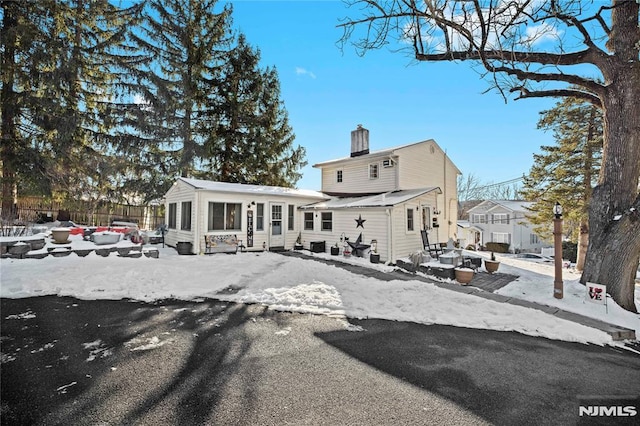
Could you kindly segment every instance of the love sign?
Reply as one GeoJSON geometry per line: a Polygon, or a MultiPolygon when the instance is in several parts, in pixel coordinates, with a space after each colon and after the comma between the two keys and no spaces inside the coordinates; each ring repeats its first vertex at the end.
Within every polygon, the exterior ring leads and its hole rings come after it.
{"type": "Polygon", "coordinates": [[[593,283],[588,282],[586,286],[587,288],[586,299],[593,303],[602,304],[606,304],[606,286],[604,285],[593,283]]]}

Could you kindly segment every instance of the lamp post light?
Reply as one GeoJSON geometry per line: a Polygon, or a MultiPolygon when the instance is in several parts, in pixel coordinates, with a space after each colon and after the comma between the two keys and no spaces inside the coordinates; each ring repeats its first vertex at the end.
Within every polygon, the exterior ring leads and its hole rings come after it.
{"type": "Polygon", "coordinates": [[[558,299],[563,299],[562,259],[562,207],[557,201],[553,208],[554,217],[553,221],[554,225],[553,229],[554,241],[554,255],[555,267],[554,290],[554,297],[558,299]]]}

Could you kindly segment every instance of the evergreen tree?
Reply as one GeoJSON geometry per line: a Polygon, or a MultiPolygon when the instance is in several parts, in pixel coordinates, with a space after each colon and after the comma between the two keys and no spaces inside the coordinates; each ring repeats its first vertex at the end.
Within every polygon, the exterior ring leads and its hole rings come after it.
{"type": "Polygon", "coordinates": [[[534,201],[530,221],[536,225],[535,231],[544,238],[550,238],[551,230],[548,225],[552,222],[552,208],[557,199],[562,201],[566,233],[572,241],[578,242],[578,271],[583,269],[588,239],[588,208],[593,188],[597,182],[601,160],[603,127],[602,114],[596,107],[583,101],[567,98],[556,104],[554,108],[541,112],[538,128],[552,131],[558,145],[541,147],[542,154],[534,154],[534,164],[525,179],[522,194],[526,200],[534,201]]]}
{"type": "Polygon", "coordinates": [[[43,177],[41,165],[43,161],[41,153],[29,142],[35,130],[28,119],[28,113],[38,107],[34,91],[30,91],[33,65],[39,61],[38,45],[42,40],[37,10],[40,6],[32,2],[1,0],[0,5],[2,25],[0,29],[0,45],[2,77],[0,92],[0,137],[1,143],[0,150],[2,177],[2,218],[7,219],[15,219],[14,205],[18,193],[31,190],[40,191],[48,189],[43,177]]]}
{"type": "Polygon", "coordinates": [[[288,123],[288,115],[280,99],[280,90],[277,71],[271,67],[261,71],[259,65],[260,53],[249,45],[244,36],[240,34],[236,45],[229,54],[216,89],[217,96],[214,101],[218,103],[215,120],[217,124],[216,132],[210,135],[208,142],[210,173],[218,181],[280,186],[294,186],[301,176],[298,170],[306,164],[304,160],[305,150],[299,146],[295,148],[293,144],[295,137],[288,123]]]}
{"type": "Polygon", "coordinates": [[[147,191],[158,197],[164,194],[175,177],[180,176],[186,177],[193,176],[205,156],[204,147],[209,134],[215,131],[216,124],[209,119],[215,115],[209,110],[216,107],[214,88],[230,42],[231,7],[225,6],[217,13],[217,0],[151,0],[144,24],[135,38],[138,45],[148,55],[148,60],[137,75],[141,99],[141,113],[135,127],[148,142],[142,146],[136,171],[138,181],[154,182],[155,188],[147,187],[147,191]]]}
{"type": "MultiPolygon", "coordinates": [[[[124,136],[113,131],[117,116],[123,109],[114,102],[123,86],[120,73],[126,68],[132,52],[126,43],[127,29],[134,24],[141,5],[122,10],[110,4],[108,0],[91,1],[85,0],[66,1],[45,0],[38,2],[3,2],[7,36],[2,38],[7,61],[13,49],[14,66],[9,66],[11,76],[3,86],[2,109],[7,112],[6,123],[13,122],[13,129],[3,130],[3,135],[15,141],[13,152],[3,152],[3,157],[21,164],[17,180],[25,190],[35,182],[40,193],[55,194],[61,198],[87,196],[87,189],[99,182],[109,181],[99,174],[108,169],[105,165],[111,163],[112,147],[124,136]],[[18,19],[18,42],[12,49],[11,15],[18,10],[22,23],[18,19]],[[11,101],[11,92],[18,94],[16,103],[11,101]]],[[[3,170],[3,174],[10,175],[12,163],[6,160],[3,170]]],[[[102,195],[113,188],[101,185],[97,188],[102,195]]]]}

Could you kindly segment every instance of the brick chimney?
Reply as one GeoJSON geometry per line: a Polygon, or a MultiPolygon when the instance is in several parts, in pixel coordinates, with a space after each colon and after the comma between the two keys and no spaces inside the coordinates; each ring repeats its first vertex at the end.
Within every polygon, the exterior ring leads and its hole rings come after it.
{"type": "Polygon", "coordinates": [[[355,157],[369,153],[369,130],[363,128],[361,124],[358,124],[356,130],[351,131],[351,157],[355,157]]]}

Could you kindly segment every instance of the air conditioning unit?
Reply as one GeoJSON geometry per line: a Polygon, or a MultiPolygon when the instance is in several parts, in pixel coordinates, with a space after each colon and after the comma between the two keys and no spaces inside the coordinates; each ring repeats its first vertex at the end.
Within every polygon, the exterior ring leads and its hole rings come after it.
{"type": "Polygon", "coordinates": [[[395,162],[391,159],[384,159],[382,163],[383,167],[387,168],[394,167],[395,162]]]}

